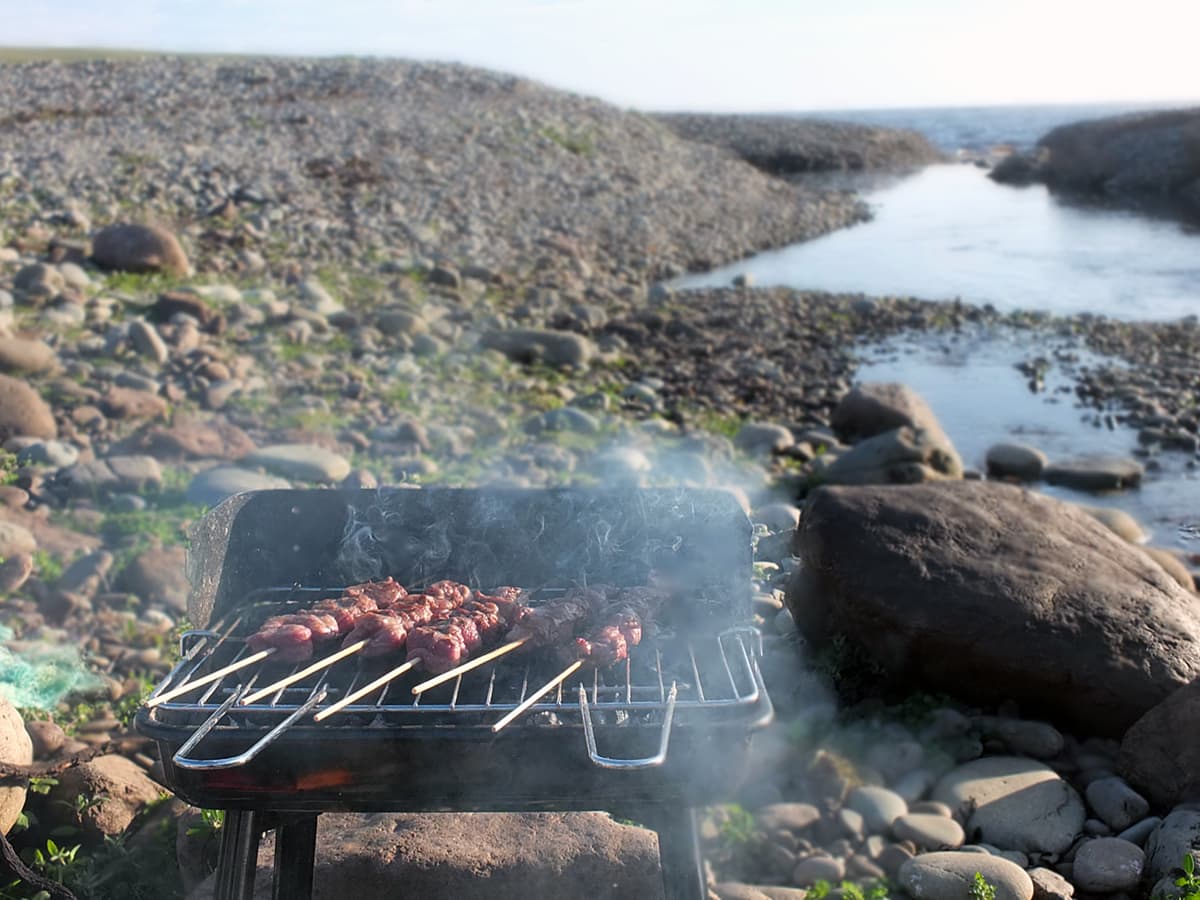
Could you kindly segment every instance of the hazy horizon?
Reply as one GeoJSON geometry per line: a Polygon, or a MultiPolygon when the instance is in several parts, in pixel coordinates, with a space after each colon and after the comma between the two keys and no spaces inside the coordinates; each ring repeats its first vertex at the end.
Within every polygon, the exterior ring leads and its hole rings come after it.
{"type": "Polygon", "coordinates": [[[1013,0],[1001,7],[977,8],[950,0],[850,0],[836,8],[810,0],[657,0],[342,0],[333,16],[318,0],[133,0],[99,10],[88,0],[0,0],[0,33],[9,47],[72,47],[275,56],[372,56],[459,62],[515,73],[556,87],[643,109],[763,112],[805,112],[1025,105],[1182,104],[1200,102],[1200,90],[1192,65],[1191,38],[1200,24],[1200,9],[1188,0],[1144,0],[1135,14],[1113,2],[1013,0]]]}

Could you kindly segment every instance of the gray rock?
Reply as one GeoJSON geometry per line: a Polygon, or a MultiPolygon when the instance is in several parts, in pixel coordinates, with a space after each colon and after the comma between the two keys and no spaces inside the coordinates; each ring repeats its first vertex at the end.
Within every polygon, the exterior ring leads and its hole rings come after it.
{"type": "Polygon", "coordinates": [[[188,275],[191,266],[176,237],[164,228],[137,224],[114,224],[101,229],[94,237],[92,243],[92,257],[97,264],[108,269],[136,272],[165,272],[178,276],[188,275]]]}
{"type": "Polygon", "coordinates": [[[21,374],[34,374],[52,370],[58,365],[57,353],[43,341],[14,337],[0,337],[0,371],[21,374]]]}
{"type": "Polygon", "coordinates": [[[281,478],[232,466],[220,466],[199,473],[191,480],[186,492],[186,498],[189,503],[207,507],[215,506],[226,498],[235,494],[250,491],[289,488],[291,483],[281,478]]]}
{"type": "Polygon", "coordinates": [[[480,340],[480,347],[497,350],[515,361],[528,364],[541,362],[554,367],[585,367],[595,354],[595,348],[590,340],[576,333],[533,329],[513,329],[502,331],[491,331],[484,334],[480,340]]]}
{"type": "Polygon", "coordinates": [[[962,478],[962,470],[957,453],[949,443],[939,438],[935,432],[902,427],[864,440],[837,456],[820,474],[825,483],[853,485],[876,484],[912,484],[947,478],[962,478]]]}
{"type": "Polygon", "coordinates": [[[1149,812],[1149,804],[1147,800],[1131,788],[1122,778],[1114,777],[1096,779],[1088,784],[1085,791],[1087,801],[1092,810],[1114,831],[1120,831],[1145,818],[1149,812]]]}
{"type": "Polygon", "coordinates": [[[1047,467],[1043,474],[1048,483],[1090,492],[1121,490],[1139,485],[1144,473],[1143,465],[1130,458],[1096,455],[1059,461],[1047,467]]]}
{"type": "Polygon", "coordinates": [[[18,464],[27,465],[43,465],[59,468],[70,466],[78,460],[79,450],[70,444],[56,440],[37,441],[28,445],[17,453],[18,464]]]}
{"type": "Polygon", "coordinates": [[[754,455],[767,455],[785,450],[795,443],[794,437],[789,429],[782,425],[750,422],[742,425],[734,438],[734,445],[744,452],[754,455]]]}
{"type": "Polygon", "coordinates": [[[1145,845],[1147,881],[1153,882],[1173,874],[1180,865],[1186,854],[1190,853],[1200,868],[1200,811],[1193,808],[1180,808],[1170,812],[1148,838],[1145,845]]]}
{"type": "Polygon", "coordinates": [[[794,528],[798,525],[801,513],[798,507],[788,503],[769,503],[755,508],[750,516],[753,522],[766,525],[773,532],[784,532],[794,528]]]}
{"type": "Polygon", "coordinates": [[[47,439],[56,437],[57,428],[51,409],[30,386],[15,378],[0,374],[0,442],[14,436],[30,436],[47,439]]]}
{"type": "Polygon", "coordinates": [[[1117,768],[1127,781],[1161,808],[1200,798],[1200,742],[1180,739],[1182,735],[1195,734],[1200,725],[1200,679],[1171,694],[1147,712],[1123,736],[1117,768]]]}
{"type": "Polygon", "coordinates": [[[1135,889],[1141,880],[1145,864],[1145,855],[1140,847],[1127,841],[1110,837],[1102,837],[1083,842],[1077,849],[1073,862],[1072,879],[1076,887],[1086,892],[1099,893],[1110,893],[1135,889]]]}
{"type": "Polygon", "coordinates": [[[1035,481],[1041,478],[1043,470],[1048,460],[1045,454],[1035,448],[1023,444],[1013,443],[1000,443],[989,448],[986,455],[986,465],[988,474],[993,477],[1009,477],[1027,481],[1035,481]]]}
{"type": "Polygon", "coordinates": [[[344,311],[343,305],[334,298],[319,280],[310,277],[301,283],[299,289],[299,295],[304,308],[321,316],[327,316],[344,311]]]}
{"type": "Polygon", "coordinates": [[[0,557],[5,558],[19,554],[33,554],[38,547],[36,539],[30,530],[19,524],[12,522],[0,520],[0,557]]]}
{"type": "Polygon", "coordinates": [[[786,830],[795,832],[804,831],[819,821],[821,816],[817,807],[807,803],[777,803],[765,806],[756,811],[755,817],[759,826],[768,833],[780,830],[786,830]]]}
{"type": "Polygon", "coordinates": [[[588,469],[604,482],[622,484],[638,484],[652,468],[651,462],[643,452],[635,447],[619,446],[605,449],[593,457],[588,463],[588,469]]]}
{"type": "Polygon", "coordinates": [[[35,263],[23,267],[17,272],[13,280],[13,287],[17,294],[30,299],[43,300],[52,298],[61,293],[65,286],[65,282],[61,273],[52,266],[41,263],[35,263]]]}
{"type": "Polygon", "coordinates": [[[907,804],[898,794],[883,787],[866,785],[857,787],[851,791],[846,800],[846,806],[862,815],[868,833],[887,834],[895,820],[907,813],[907,804]]]}
{"type": "Polygon", "coordinates": [[[142,454],[108,456],[104,459],[116,478],[116,489],[120,491],[133,492],[140,492],[161,487],[163,480],[163,473],[160,465],[154,457],[142,454]]]}
{"type": "Polygon", "coordinates": [[[897,878],[900,885],[914,900],[962,900],[970,895],[976,873],[982,875],[995,889],[995,900],[1032,900],[1034,889],[1029,876],[1017,865],[1001,858],[979,853],[949,851],[924,854],[909,860],[900,867],[897,878]]]}
{"type": "Polygon", "coordinates": [[[137,352],[143,356],[161,365],[168,361],[169,355],[169,349],[154,325],[141,319],[135,319],[129,323],[129,338],[137,352]]]}
{"type": "Polygon", "coordinates": [[[969,762],[954,769],[941,778],[935,786],[932,798],[965,815],[967,832],[999,847],[1027,852],[1062,853],[1072,844],[1081,832],[1085,818],[1084,805],[1075,790],[1049,767],[1031,760],[1014,757],[989,757],[969,762]]]}
{"type": "Polygon", "coordinates": [[[429,324],[421,314],[408,309],[397,307],[385,307],[375,312],[375,325],[383,333],[389,335],[407,335],[412,337],[429,332],[429,324]]]}
{"type": "Polygon", "coordinates": [[[1063,735],[1051,725],[1045,723],[1004,717],[988,716],[978,716],[973,719],[973,723],[984,738],[995,738],[1003,741],[1012,752],[1042,759],[1053,759],[1062,752],[1064,745],[1063,735]]]}
{"type": "Polygon", "coordinates": [[[921,848],[937,850],[959,848],[966,838],[962,827],[954,819],[937,815],[910,813],[897,818],[892,825],[892,835],[898,840],[910,840],[921,848]]]}
{"type": "Polygon", "coordinates": [[[299,480],[329,483],[341,481],[350,473],[351,465],[343,456],[319,446],[300,444],[281,444],[260,448],[244,458],[244,463],[260,466],[278,475],[299,480]]]}
{"type": "Polygon", "coordinates": [[[868,651],[873,662],[895,679],[985,703],[1006,699],[1037,706],[1095,733],[1120,734],[1146,711],[1200,674],[1200,611],[1193,595],[1185,591],[1147,557],[1070,504],[997,482],[945,482],[904,487],[822,487],[810,494],[795,545],[805,564],[790,584],[786,599],[802,635],[818,646],[838,635],[868,651]]]}
{"type": "Polygon", "coordinates": [[[1077,504],[1079,507],[1129,543],[1140,544],[1147,538],[1144,530],[1132,516],[1121,510],[1109,507],[1100,507],[1081,504],[1077,504]]]}
{"type": "Polygon", "coordinates": [[[566,431],[584,434],[592,434],[597,432],[601,429],[600,421],[594,416],[580,409],[572,407],[563,407],[558,409],[550,410],[535,417],[526,423],[525,430],[530,433],[538,433],[544,431],[566,431]]]}
{"type": "Polygon", "coordinates": [[[1162,819],[1157,816],[1148,816],[1119,833],[1117,837],[1140,846],[1145,845],[1149,836],[1161,823],[1162,819]]]}
{"type": "Polygon", "coordinates": [[[1074,895],[1074,886],[1058,872],[1044,867],[1037,867],[1027,871],[1032,883],[1034,891],[1033,900],[1070,900],[1074,895]]]}
{"type": "Polygon", "coordinates": [[[802,887],[810,887],[819,881],[838,882],[845,876],[845,865],[841,859],[825,855],[816,855],[801,861],[797,864],[792,873],[792,883],[802,887]]]}

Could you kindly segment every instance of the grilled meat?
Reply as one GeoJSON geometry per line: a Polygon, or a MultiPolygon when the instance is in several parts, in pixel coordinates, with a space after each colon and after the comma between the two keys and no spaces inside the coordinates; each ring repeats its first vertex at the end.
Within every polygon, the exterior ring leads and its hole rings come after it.
{"type": "Polygon", "coordinates": [[[576,638],[574,644],[576,658],[585,660],[598,668],[604,668],[628,658],[629,651],[641,642],[645,625],[652,622],[659,609],[668,599],[668,594],[651,588],[642,587],[626,589],[620,592],[615,601],[597,615],[598,625],[592,629],[586,637],[576,638]]]}
{"type": "Polygon", "coordinates": [[[517,616],[517,620],[508,634],[509,640],[528,639],[532,648],[558,646],[569,643],[583,624],[605,605],[610,588],[603,586],[573,589],[562,597],[538,607],[528,608],[517,616]]]}
{"type": "Polygon", "coordinates": [[[504,631],[527,607],[519,600],[523,592],[517,588],[499,588],[492,596],[477,591],[475,597],[452,611],[446,619],[413,629],[407,637],[408,661],[418,661],[430,674],[440,674],[462,663],[474,652],[504,631]]]}

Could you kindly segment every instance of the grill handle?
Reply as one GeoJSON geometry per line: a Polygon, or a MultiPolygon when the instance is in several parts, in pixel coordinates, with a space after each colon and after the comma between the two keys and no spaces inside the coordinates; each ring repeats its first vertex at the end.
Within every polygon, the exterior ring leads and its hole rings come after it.
{"type": "Polygon", "coordinates": [[[661,766],[666,760],[677,695],[677,686],[673,682],[667,700],[661,731],[661,738],[658,751],[654,755],[638,759],[623,759],[603,756],[598,753],[586,689],[580,684],[580,708],[588,754],[593,764],[600,768],[614,770],[638,770],[661,766]]]}
{"type": "Polygon", "coordinates": [[[180,768],[192,771],[207,771],[239,767],[253,760],[261,751],[274,742],[293,724],[308,713],[325,698],[327,691],[323,685],[314,691],[304,703],[253,745],[241,754],[217,759],[197,759],[187,756],[215,727],[228,712],[249,691],[249,685],[240,685],[231,695],[192,735],[179,749],[172,758],[173,763],[180,768]]]}

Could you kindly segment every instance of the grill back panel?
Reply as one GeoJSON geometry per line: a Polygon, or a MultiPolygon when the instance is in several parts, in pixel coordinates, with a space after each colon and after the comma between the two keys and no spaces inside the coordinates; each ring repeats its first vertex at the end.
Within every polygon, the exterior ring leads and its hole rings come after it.
{"type": "Polygon", "coordinates": [[[511,584],[527,587],[597,583],[645,585],[652,573],[690,601],[686,613],[707,628],[745,621],[750,615],[751,525],[734,497],[725,491],[685,489],[474,489],[432,488],[367,491],[315,490],[262,491],[234,496],[207,514],[193,529],[188,569],[190,583],[189,618],[199,627],[239,606],[253,590],[286,584],[347,584],[390,575],[407,585],[449,578],[480,586],[511,584]]]}

